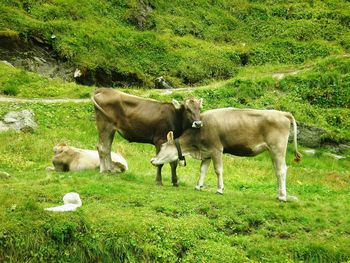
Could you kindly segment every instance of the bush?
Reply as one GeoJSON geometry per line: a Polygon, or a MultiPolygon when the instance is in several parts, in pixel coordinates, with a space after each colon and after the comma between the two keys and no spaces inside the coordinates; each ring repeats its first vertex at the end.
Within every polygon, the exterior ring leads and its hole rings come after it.
{"type": "Polygon", "coordinates": [[[297,42],[289,40],[277,40],[251,50],[248,56],[248,64],[256,65],[271,64],[277,63],[284,64],[299,64],[311,59],[319,57],[325,57],[336,51],[333,47],[324,43],[314,42],[306,44],[301,42],[297,42]]]}

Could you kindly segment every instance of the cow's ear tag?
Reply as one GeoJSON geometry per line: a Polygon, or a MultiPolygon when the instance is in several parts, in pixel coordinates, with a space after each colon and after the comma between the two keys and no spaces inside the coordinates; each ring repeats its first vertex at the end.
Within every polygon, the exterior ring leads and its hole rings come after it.
{"type": "Polygon", "coordinates": [[[174,136],[172,131],[170,131],[169,133],[168,131],[167,137],[167,141],[170,142],[174,140],[174,136]]]}

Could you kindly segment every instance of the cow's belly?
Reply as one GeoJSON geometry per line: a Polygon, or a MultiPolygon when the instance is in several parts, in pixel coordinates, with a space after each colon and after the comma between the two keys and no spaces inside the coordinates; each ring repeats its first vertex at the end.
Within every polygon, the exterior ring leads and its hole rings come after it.
{"type": "Polygon", "coordinates": [[[255,156],[268,149],[267,145],[264,143],[260,143],[262,144],[252,145],[254,146],[243,145],[239,145],[239,144],[227,147],[225,147],[223,151],[224,153],[228,153],[237,156],[255,156]]]}
{"type": "Polygon", "coordinates": [[[144,134],[138,134],[127,132],[125,132],[118,130],[118,133],[125,139],[130,142],[147,143],[153,144],[153,140],[152,140],[151,136],[148,136],[144,134]]]}

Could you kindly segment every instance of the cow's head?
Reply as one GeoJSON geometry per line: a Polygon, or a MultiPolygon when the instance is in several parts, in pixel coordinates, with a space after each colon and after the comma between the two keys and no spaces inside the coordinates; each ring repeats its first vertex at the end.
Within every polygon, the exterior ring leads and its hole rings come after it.
{"type": "Polygon", "coordinates": [[[172,131],[168,133],[167,138],[167,142],[162,144],[160,150],[157,155],[157,156],[151,159],[151,163],[156,166],[178,160],[179,156],[178,151],[176,147],[174,139],[173,133],[172,131]]]}
{"type": "Polygon", "coordinates": [[[55,154],[59,154],[63,152],[68,150],[69,148],[70,147],[66,144],[64,143],[60,143],[56,145],[53,148],[54,155],[55,154]]]}
{"type": "Polygon", "coordinates": [[[200,108],[202,107],[203,99],[189,98],[188,98],[183,102],[181,103],[174,99],[172,102],[175,108],[175,109],[183,111],[182,112],[183,124],[183,128],[186,129],[191,127],[195,128],[199,128],[203,126],[202,122],[200,119],[200,108]]]}

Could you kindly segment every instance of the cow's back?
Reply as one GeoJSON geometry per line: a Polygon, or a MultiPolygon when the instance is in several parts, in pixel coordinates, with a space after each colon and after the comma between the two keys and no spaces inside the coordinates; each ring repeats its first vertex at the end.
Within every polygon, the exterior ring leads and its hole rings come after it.
{"type": "Polygon", "coordinates": [[[134,142],[154,143],[155,138],[160,137],[166,138],[166,133],[171,130],[178,130],[181,123],[179,123],[174,106],[169,103],[164,103],[149,99],[146,99],[131,95],[115,90],[107,88],[103,88],[96,91],[94,97],[95,101],[103,110],[108,117],[104,120],[109,120],[123,137],[129,141],[134,142]]]}
{"type": "Polygon", "coordinates": [[[201,143],[208,145],[211,145],[218,148],[222,146],[225,152],[231,153],[235,155],[242,155],[244,156],[255,155],[254,148],[258,145],[268,143],[275,138],[285,134],[288,137],[290,125],[290,121],[286,116],[287,113],[279,111],[271,110],[237,109],[233,108],[226,108],[222,109],[211,110],[204,112],[201,116],[203,123],[203,129],[201,129],[201,143]]]}

